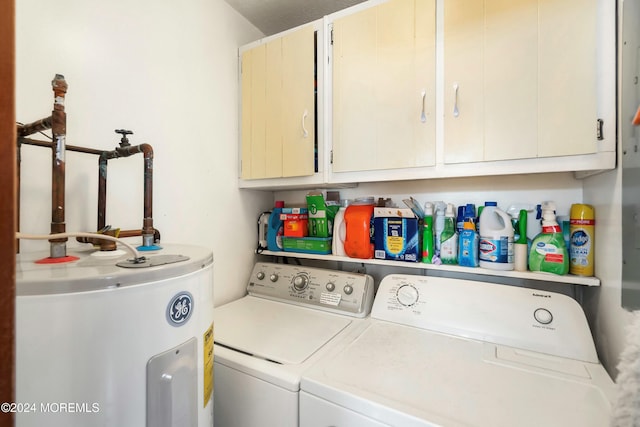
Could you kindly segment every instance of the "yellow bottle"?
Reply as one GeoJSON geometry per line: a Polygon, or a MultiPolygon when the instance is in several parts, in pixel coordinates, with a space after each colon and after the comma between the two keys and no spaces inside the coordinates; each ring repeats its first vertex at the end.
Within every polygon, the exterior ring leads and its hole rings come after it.
{"type": "Polygon", "coordinates": [[[571,208],[570,215],[570,273],[581,276],[594,276],[595,229],[595,212],[593,206],[585,204],[573,204],[571,208]]]}

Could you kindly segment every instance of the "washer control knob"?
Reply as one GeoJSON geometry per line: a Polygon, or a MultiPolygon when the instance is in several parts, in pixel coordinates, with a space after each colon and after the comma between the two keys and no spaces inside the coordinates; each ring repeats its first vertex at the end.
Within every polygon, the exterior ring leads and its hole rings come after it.
{"type": "Polygon", "coordinates": [[[331,292],[335,290],[335,284],[331,282],[328,282],[326,285],[326,287],[327,291],[331,292]]]}
{"type": "Polygon", "coordinates": [[[345,285],[343,289],[343,290],[347,295],[351,295],[353,291],[353,287],[350,285],[345,285]]]}
{"type": "Polygon", "coordinates": [[[404,284],[398,289],[396,294],[397,300],[401,305],[409,307],[414,305],[418,301],[419,295],[417,289],[413,286],[404,284]]]}
{"type": "Polygon", "coordinates": [[[261,271],[259,271],[256,275],[257,279],[259,280],[263,280],[265,277],[265,273],[261,271]]]}
{"type": "Polygon", "coordinates": [[[293,285],[296,290],[301,291],[305,289],[308,285],[308,280],[307,276],[303,275],[297,275],[293,280],[293,285]]]}
{"type": "Polygon", "coordinates": [[[551,323],[553,319],[553,315],[552,314],[549,310],[543,308],[539,308],[534,311],[534,316],[535,320],[542,324],[549,324],[551,323]]]}
{"type": "Polygon", "coordinates": [[[272,273],[270,276],[270,280],[273,282],[276,282],[278,279],[278,275],[276,273],[272,273]]]}

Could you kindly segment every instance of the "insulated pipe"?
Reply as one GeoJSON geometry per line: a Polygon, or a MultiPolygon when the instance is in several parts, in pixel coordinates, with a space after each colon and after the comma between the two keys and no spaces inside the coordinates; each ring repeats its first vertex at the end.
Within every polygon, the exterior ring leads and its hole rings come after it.
{"type": "MultiPolygon", "coordinates": [[[[52,169],[52,211],[51,234],[58,234],[65,233],[65,153],[66,131],[66,115],[64,107],[65,95],[68,87],[63,75],[56,74],[52,82],[54,94],[54,108],[52,112],[52,125],[51,127],[53,136],[52,169]]],[[[66,256],[66,245],[67,237],[56,238],[50,239],[50,254],[51,258],[60,258],[66,256]]]]}
{"type": "Polygon", "coordinates": [[[99,160],[99,178],[98,201],[98,229],[103,229],[106,225],[106,202],[107,180],[107,160],[112,159],[126,157],[139,153],[143,153],[144,157],[144,213],[143,224],[141,232],[143,241],[142,246],[153,246],[155,231],[153,227],[152,206],[153,174],[153,148],[148,144],[141,144],[137,146],[122,146],[110,151],[106,151],[101,154],[99,160]]]}

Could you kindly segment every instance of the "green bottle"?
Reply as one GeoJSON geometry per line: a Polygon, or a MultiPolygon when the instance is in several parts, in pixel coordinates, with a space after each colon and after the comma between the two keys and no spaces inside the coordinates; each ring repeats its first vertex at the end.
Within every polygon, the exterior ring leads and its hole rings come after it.
{"type": "Polygon", "coordinates": [[[435,249],[434,242],[433,217],[433,204],[428,202],[425,205],[425,214],[423,226],[422,260],[423,263],[431,264],[435,249]]]}
{"type": "Polygon", "coordinates": [[[447,204],[445,219],[444,229],[441,235],[441,241],[440,258],[443,264],[458,264],[457,256],[458,252],[458,235],[455,228],[455,219],[454,206],[451,204],[447,204]]]}
{"type": "Polygon", "coordinates": [[[545,202],[542,206],[543,217],[542,226],[542,232],[535,237],[532,243],[529,255],[529,270],[534,271],[546,272],[564,276],[569,270],[569,258],[568,253],[562,232],[555,218],[555,204],[552,202],[545,202]]]}

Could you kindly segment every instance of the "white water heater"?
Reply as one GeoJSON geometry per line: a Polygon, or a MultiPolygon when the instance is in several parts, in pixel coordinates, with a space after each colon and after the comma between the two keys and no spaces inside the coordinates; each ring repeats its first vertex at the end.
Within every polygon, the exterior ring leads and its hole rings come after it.
{"type": "Polygon", "coordinates": [[[41,253],[19,254],[16,275],[16,405],[16,427],[95,427],[99,426],[202,427],[213,425],[213,259],[211,251],[199,247],[183,245],[164,245],[163,250],[144,253],[148,260],[144,265],[127,268],[116,265],[131,258],[131,254],[111,255],[95,251],[69,252],[80,260],[58,264],[40,264],[34,262],[48,255],[41,253]]]}

